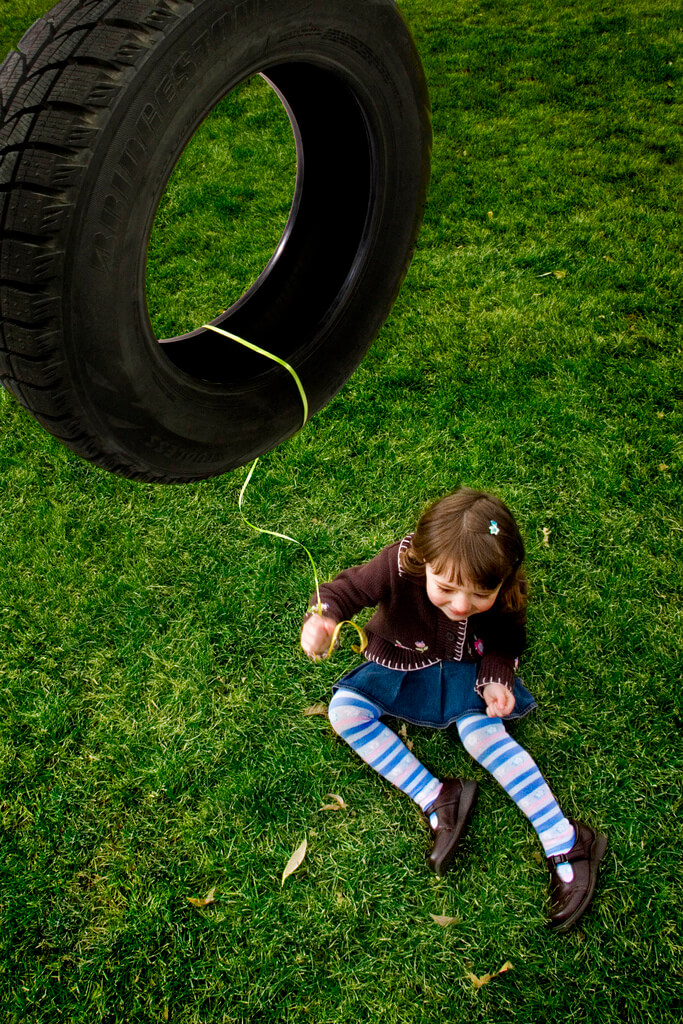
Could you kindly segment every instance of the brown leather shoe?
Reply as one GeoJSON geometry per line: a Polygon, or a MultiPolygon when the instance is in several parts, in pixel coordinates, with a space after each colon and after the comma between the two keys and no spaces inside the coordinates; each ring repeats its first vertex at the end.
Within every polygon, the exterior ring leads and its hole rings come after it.
{"type": "Polygon", "coordinates": [[[548,925],[551,930],[559,933],[568,931],[578,920],[589,906],[594,894],[598,873],[598,866],[607,849],[607,838],[587,826],[569,819],[576,832],[576,840],[573,847],[567,854],[554,856],[547,859],[551,877],[551,910],[548,925]],[[573,867],[574,877],[570,883],[563,882],[556,872],[556,866],[567,861],[573,867]]]}
{"type": "Polygon", "coordinates": [[[478,786],[477,782],[453,778],[443,780],[441,792],[426,814],[437,813],[439,821],[437,828],[432,830],[435,838],[433,847],[428,859],[429,867],[441,877],[445,874],[455,855],[457,844],[468,826],[478,795],[478,786]]]}

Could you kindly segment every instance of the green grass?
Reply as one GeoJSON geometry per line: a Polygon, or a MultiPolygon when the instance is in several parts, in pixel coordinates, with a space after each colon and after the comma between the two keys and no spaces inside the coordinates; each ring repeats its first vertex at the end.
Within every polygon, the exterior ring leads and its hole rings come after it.
{"type": "MultiPolygon", "coordinates": [[[[651,0],[504,3],[500,0],[407,0],[402,6],[417,38],[432,96],[435,141],[432,182],[420,244],[400,297],[369,355],[340,395],[298,436],[263,459],[246,499],[251,520],[296,535],[313,550],[324,579],[407,531],[424,503],[461,482],[498,491],[517,512],[529,550],[531,642],[522,671],[541,708],[516,731],[545,770],[566,811],[608,832],[610,843],[597,900],[579,929],[562,938],[545,931],[546,874],[532,831],[511,802],[448,735],[410,729],[416,752],[437,773],[464,773],[482,782],[482,798],[461,859],[449,877],[437,880],[424,867],[427,834],[415,808],[362,765],[306,707],[327,700],[332,682],[355,662],[348,639],[329,665],[310,665],[297,649],[300,618],[313,582],[301,549],[252,534],[235,509],[243,471],[198,485],[164,488],[121,480],[80,461],[52,440],[6,393],[0,402],[2,670],[0,674],[0,1021],[36,1024],[247,1024],[252,1022],[526,1024],[672,1024],[681,1020],[681,593],[681,170],[681,20],[676,3],[651,0]],[[283,865],[306,835],[309,852],[300,870],[281,887],[283,865]],[[514,968],[477,991],[466,975],[497,971],[509,959],[514,968]],[[346,811],[320,812],[330,791],[344,796],[346,811]],[[187,902],[215,888],[215,901],[200,910],[187,902]],[[440,929],[429,914],[457,916],[458,924],[440,929]]],[[[258,275],[281,229],[291,166],[289,130],[258,80],[219,109],[179,168],[156,223],[147,294],[159,334],[187,328],[258,275]],[[239,154],[245,159],[228,186],[250,189],[250,219],[238,223],[218,180],[239,154]],[[249,149],[281,161],[282,175],[254,175],[249,149]],[[228,152],[212,149],[226,118],[240,137],[228,152]],[[209,235],[226,216],[231,238],[209,235]],[[193,170],[209,158],[205,182],[193,170]]],[[[48,3],[5,0],[0,45],[8,49],[48,3]]]]}
{"type": "Polygon", "coordinates": [[[296,175],[296,150],[288,116],[272,89],[257,75],[229,94],[211,113],[186,147],[167,187],[156,216],[148,251],[147,299],[150,316],[157,338],[169,337],[189,331],[222,313],[246,291],[265,267],[284,231],[293,198],[296,175]]]}

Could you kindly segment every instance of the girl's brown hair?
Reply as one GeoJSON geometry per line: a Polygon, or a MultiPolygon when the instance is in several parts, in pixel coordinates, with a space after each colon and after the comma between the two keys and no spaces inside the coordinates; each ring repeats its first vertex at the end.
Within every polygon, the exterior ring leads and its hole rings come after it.
{"type": "Polygon", "coordinates": [[[402,552],[401,562],[404,572],[415,577],[424,577],[426,562],[439,575],[452,576],[459,585],[468,580],[490,591],[503,584],[495,604],[504,611],[522,612],[526,605],[527,586],[525,575],[521,567],[525,552],[521,535],[512,514],[503,502],[489,493],[463,487],[431,505],[421,517],[409,544],[402,552]]]}

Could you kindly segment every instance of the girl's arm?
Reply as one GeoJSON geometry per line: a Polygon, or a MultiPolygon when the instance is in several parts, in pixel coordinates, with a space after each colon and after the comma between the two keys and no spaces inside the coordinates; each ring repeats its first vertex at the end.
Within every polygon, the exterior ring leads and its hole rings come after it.
{"type": "Polygon", "coordinates": [[[382,550],[370,562],[343,570],[335,579],[320,586],[321,609],[317,608],[318,602],[317,594],[310,599],[309,611],[315,611],[333,619],[337,622],[351,618],[365,607],[374,607],[379,601],[388,596],[391,578],[390,569],[397,556],[398,545],[393,545],[382,550]]]}
{"type": "Polygon", "coordinates": [[[305,617],[301,637],[301,645],[306,654],[315,659],[321,656],[328,650],[336,623],[352,618],[357,612],[366,607],[373,607],[389,593],[390,579],[390,568],[397,556],[398,544],[384,549],[368,563],[344,570],[333,581],[320,585],[320,608],[317,593],[311,598],[308,612],[305,617]]]}
{"type": "Polygon", "coordinates": [[[479,696],[485,697],[486,687],[499,686],[512,693],[514,686],[516,663],[526,644],[526,628],[524,612],[518,613],[504,613],[494,612],[481,623],[482,630],[483,651],[475,689],[479,696]]]}

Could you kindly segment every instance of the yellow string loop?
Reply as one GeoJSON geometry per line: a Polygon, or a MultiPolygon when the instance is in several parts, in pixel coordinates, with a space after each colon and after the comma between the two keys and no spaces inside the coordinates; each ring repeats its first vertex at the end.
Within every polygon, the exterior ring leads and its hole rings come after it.
{"type": "MultiPolygon", "coordinates": [[[[317,568],[311,552],[302,542],[288,535],[257,526],[247,519],[242,509],[244,495],[259,460],[258,456],[253,462],[240,491],[238,502],[238,509],[243,520],[252,530],[294,543],[303,549],[309,559],[313,572],[317,601],[317,613],[322,616],[323,612],[317,568]]],[[[205,324],[204,327],[224,336],[277,363],[287,370],[293,378],[301,397],[303,408],[302,428],[307,422],[309,409],[307,397],[299,376],[289,363],[277,356],[236,335],[210,324],[205,324]]],[[[351,649],[360,654],[366,649],[368,641],[365,632],[355,623],[349,620],[343,620],[336,625],[326,657],[330,656],[337,642],[341,630],[344,625],[351,625],[359,635],[360,646],[353,645],[351,649]]]]}
{"type": "Polygon", "coordinates": [[[363,629],[351,620],[341,620],[336,626],[333,632],[330,644],[327,652],[324,657],[327,658],[332,654],[342,628],[346,625],[353,627],[356,631],[359,637],[359,645],[352,645],[352,650],[357,653],[362,653],[368,645],[368,639],[363,629]]]}

